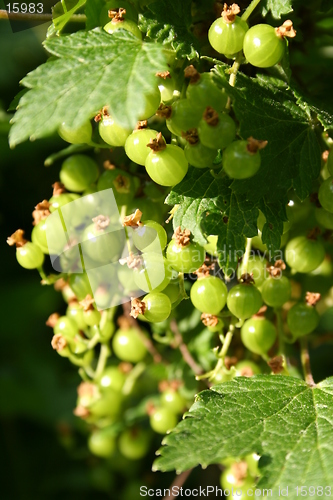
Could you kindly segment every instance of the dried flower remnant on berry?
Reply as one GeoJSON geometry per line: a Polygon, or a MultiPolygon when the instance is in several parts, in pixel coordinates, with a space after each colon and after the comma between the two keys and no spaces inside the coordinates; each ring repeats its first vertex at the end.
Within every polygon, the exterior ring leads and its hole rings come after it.
{"type": "Polygon", "coordinates": [[[130,328],[132,323],[130,318],[127,317],[123,315],[117,319],[117,323],[120,328],[121,329],[125,330],[130,328]]]}
{"type": "Polygon", "coordinates": [[[96,231],[102,231],[108,227],[110,223],[110,220],[108,216],[105,216],[101,214],[97,216],[93,218],[92,217],[96,231]]]}
{"type": "Polygon", "coordinates": [[[236,17],[240,12],[240,8],[237,4],[233,4],[229,6],[225,3],[224,2],[223,10],[221,14],[222,17],[224,22],[230,24],[234,22],[236,17]]]}
{"type": "Polygon", "coordinates": [[[57,351],[61,351],[67,346],[67,342],[65,338],[60,333],[53,336],[51,343],[52,348],[57,351]]]}
{"type": "Polygon", "coordinates": [[[207,106],[203,114],[203,118],[206,123],[211,126],[217,126],[219,122],[219,117],[217,111],[213,108],[209,106],[207,106]]]}
{"type": "Polygon", "coordinates": [[[35,210],[32,213],[33,221],[33,225],[37,225],[41,220],[45,220],[50,214],[49,208],[50,206],[50,202],[49,204],[48,200],[43,200],[43,201],[39,203],[35,206],[35,210]]]}
{"type": "Polygon", "coordinates": [[[95,301],[90,294],[86,294],[88,295],[82,300],[79,303],[85,311],[89,311],[94,309],[94,307],[93,305],[95,301]]]}
{"type": "Polygon", "coordinates": [[[244,284],[254,284],[253,273],[246,273],[242,274],[239,281],[244,284]]]}
{"type": "Polygon", "coordinates": [[[218,323],[219,321],[217,316],[210,314],[206,313],[202,313],[201,316],[201,320],[204,325],[208,327],[215,327],[218,323]]]}
{"type": "Polygon", "coordinates": [[[142,121],[138,121],[135,127],[135,130],[139,130],[146,129],[148,126],[148,121],[146,120],[140,120],[142,121]]]}
{"type": "Polygon", "coordinates": [[[139,315],[144,315],[146,308],[146,304],[142,301],[141,300],[136,298],[132,298],[131,301],[131,309],[130,316],[131,316],[136,319],[139,315]]]}
{"type": "Polygon", "coordinates": [[[198,131],[196,128],[193,128],[186,131],[187,132],[182,132],[182,136],[189,144],[194,145],[198,143],[199,142],[199,138],[198,131]]]}
{"type": "Polygon", "coordinates": [[[89,396],[87,397],[92,397],[95,395],[96,391],[96,386],[93,384],[89,382],[81,382],[77,388],[77,392],[79,397],[84,397],[89,396]]]}
{"type": "Polygon", "coordinates": [[[162,72],[158,72],[154,75],[156,76],[164,79],[165,81],[167,78],[171,78],[171,75],[169,71],[164,71],[162,72]]]}
{"type": "Polygon", "coordinates": [[[305,298],[307,305],[312,306],[314,307],[319,301],[321,298],[321,294],[319,293],[306,292],[306,296],[305,298]]]}
{"type": "Polygon", "coordinates": [[[122,265],[128,264],[127,265],[129,269],[136,269],[141,267],[143,263],[143,259],[142,259],[141,255],[134,255],[133,252],[130,252],[129,256],[126,258],[119,259],[119,263],[122,265]]]}
{"type": "Polygon", "coordinates": [[[271,369],[274,374],[278,374],[284,371],[284,357],[281,355],[280,355],[273,358],[266,362],[271,369]]]}
{"type": "Polygon", "coordinates": [[[280,27],[276,28],[275,29],[276,32],[278,36],[283,37],[293,38],[296,36],[296,32],[294,28],[293,29],[293,24],[291,20],[286,20],[280,27]]]}
{"type": "Polygon", "coordinates": [[[214,270],[215,266],[215,264],[213,263],[209,265],[206,265],[205,263],[195,271],[194,272],[193,274],[196,274],[198,278],[204,278],[210,276],[210,271],[214,270]]]}
{"type": "Polygon", "coordinates": [[[161,132],[159,132],[156,137],[157,138],[151,138],[149,143],[146,146],[153,150],[152,151],[156,153],[157,152],[164,150],[166,147],[166,143],[163,137],[161,132]]]}
{"type": "Polygon", "coordinates": [[[53,328],[54,328],[57,322],[60,317],[60,314],[58,313],[52,313],[48,318],[45,324],[50,327],[53,328]]]}
{"type": "Polygon", "coordinates": [[[142,213],[139,209],[136,209],[134,213],[128,216],[125,216],[123,220],[123,226],[137,228],[143,225],[141,221],[142,213]]]}
{"type": "Polygon", "coordinates": [[[168,105],[161,103],[159,106],[158,110],[156,111],[156,115],[162,117],[166,119],[168,119],[171,117],[172,113],[172,107],[168,105]]]}
{"type": "Polygon", "coordinates": [[[191,234],[190,230],[186,229],[182,230],[180,226],[175,229],[175,230],[173,234],[172,239],[174,239],[177,245],[181,247],[185,247],[189,245],[191,242],[190,238],[191,234]]]}
{"type": "Polygon", "coordinates": [[[73,411],[73,414],[78,417],[83,419],[87,418],[90,414],[90,412],[87,408],[82,405],[78,405],[73,411]]]}
{"type": "Polygon", "coordinates": [[[184,73],[185,78],[189,78],[190,80],[190,84],[193,84],[200,80],[201,77],[200,74],[193,65],[189,65],[189,66],[185,68],[184,73]]]}
{"type": "Polygon", "coordinates": [[[63,183],[57,181],[53,185],[52,183],[53,193],[53,197],[56,197],[62,194],[67,191],[66,190],[65,187],[63,183]]]}
{"type": "Polygon", "coordinates": [[[123,22],[125,19],[126,11],[127,10],[123,8],[119,8],[117,9],[113,9],[108,11],[108,17],[112,19],[112,22],[116,23],[117,22],[123,22]]]}
{"type": "Polygon", "coordinates": [[[247,139],[247,151],[252,154],[256,154],[258,150],[260,150],[266,147],[268,143],[268,141],[266,140],[258,140],[254,138],[252,136],[247,139]]]}
{"type": "Polygon", "coordinates": [[[268,272],[271,277],[274,278],[278,278],[282,276],[282,271],[286,269],[286,265],[283,260],[278,260],[273,264],[275,265],[267,267],[268,272]]]}
{"type": "Polygon", "coordinates": [[[14,246],[15,244],[16,248],[17,248],[21,247],[27,243],[27,240],[23,237],[24,235],[24,230],[20,229],[18,229],[9,237],[7,239],[7,244],[10,246],[14,246]]]}

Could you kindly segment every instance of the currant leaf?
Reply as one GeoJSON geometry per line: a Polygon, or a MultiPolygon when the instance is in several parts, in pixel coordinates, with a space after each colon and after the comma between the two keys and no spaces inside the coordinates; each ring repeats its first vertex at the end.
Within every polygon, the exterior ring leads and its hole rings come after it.
{"type": "Polygon", "coordinates": [[[56,131],[62,122],[73,128],[77,128],[94,115],[98,110],[107,104],[113,117],[122,127],[134,127],[139,116],[144,112],[146,103],[152,93],[156,91],[157,79],[155,75],[157,71],[163,71],[167,69],[162,45],[143,43],[128,32],[120,30],[110,35],[99,28],[86,32],[80,31],[69,36],[49,39],[44,44],[46,49],[56,58],[42,65],[24,78],[21,83],[30,89],[20,100],[19,107],[14,117],[10,135],[11,148],[29,138],[35,139],[47,136],[56,131]]]}

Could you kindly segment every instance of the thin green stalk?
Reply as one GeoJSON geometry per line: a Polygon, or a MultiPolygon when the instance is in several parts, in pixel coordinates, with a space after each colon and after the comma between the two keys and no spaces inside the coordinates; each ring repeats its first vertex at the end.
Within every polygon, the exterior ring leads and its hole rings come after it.
{"type": "Polygon", "coordinates": [[[252,1],[245,11],[241,17],[242,20],[247,21],[247,20],[252,13],[259,4],[260,2],[260,0],[252,0],[252,1]]]}
{"type": "Polygon", "coordinates": [[[106,344],[102,344],[101,346],[100,353],[96,369],[94,376],[94,379],[97,380],[101,375],[105,367],[106,361],[110,354],[110,350],[109,348],[106,344]]]}
{"type": "Polygon", "coordinates": [[[100,332],[98,331],[92,338],[89,342],[88,341],[87,347],[89,350],[94,348],[100,340],[100,332]]]}
{"type": "Polygon", "coordinates": [[[279,342],[278,355],[284,355],[285,353],[285,341],[284,337],[283,324],[281,314],[281,309],[279,308],[275,308],[274,311],[276,318],[277,327],[278,337],[279,342]]]}
{"type": "Polygon", "coordinates": [[[248,264],[251,251],[252,241],[252,239],[251,238],[247,238],[246,248],[242,262],[241,271],[241,275],[246,274],[247,272],[248,264]]]}
{"type": "Polygon", "coordinates": [[[130,372],[127,377],[124,385],[122,389],[122,393],[125,395],[131,394],[130,393],[136,381],[139,377],[144,371],[146,367],[145,363],[142,362],[135,365],[135,366],[130,372]]]}

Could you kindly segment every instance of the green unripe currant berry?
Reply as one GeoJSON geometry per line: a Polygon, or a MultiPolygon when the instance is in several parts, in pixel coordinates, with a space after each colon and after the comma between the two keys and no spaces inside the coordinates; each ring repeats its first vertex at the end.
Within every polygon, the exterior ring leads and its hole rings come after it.
{"type": "Polygon", "coordinates": [[[196,309],[204,313],[216,315],[222,310],[226,303],[228,291],[224,282],[219,278],[215,276],[201,277],[192,285],[190,295],[192,303],[196,309]]]}
{"type": "Polygon", "coordinates": [[[137,38],[141,40],[142,38],[142,34],[137,25],[135,22],[129,19],[124,20],[120,21],[113,20],[107,23],[104,27],[104,29],[107,33],[112,34],[117,30],[119,29],[123,29],[131,33],[137,38]]]}
{"type": "Polygon", "coordinates": [[[234,15],[232,12],[224,11],[221,17],[215,20],[211,26],[208,33],[208,38],[211,45],[216,51],[222,54],[233,54],[242,50],[244,37],[248,29],[248,24],[239,17],[234,15]]]}
{"type": "Polygon", "coordinates": [[[276,339],[277,334],[276,330],[274,326],[270,321],[265,318],[252,318],[246,321],[243,325],[241,329],[241,338],[244,346],[252,352],[259,355],[264,354],[272,347],[276,339]]]}
{"type": "Polygon", "coordinates": [[[318,325],[320,317],[316,309],[311,305],[303,303],[298,303],[293,306],[288,312],[287,318],[287,322],[289,329],[293,336],[295,340],[314,331],[318,325]]]}
{"type": "Polygon", "coordinates": [[[263,284],[261,289],[262,297],[265,303],[270,307],[279,308],[289,300],[291,296],[291,285],[289,279],[284,276],[273,278],[275,277],[268,277],[263,284]]]}
{"type": "Polygon", "coordinates": [[[256,67],[265,68],[273,66],[281,60],[284,54],[286,46],[286,42],[273,26],[265,24],[259,24],[250,28],[245,35],[243,47],[244,54],[249,63],[256,67]]]}
{"type": "Polygon", "coordinates": [[[85,155],[77,154],[69,157],[63,162],[60,172],[60,180],[69,191],[77,192],[81,192],[88,188],[90,184],[94,183],[97,179],[99,173],[97,164],[89,157],[85,155]]]}
{"type": "Polygon", "coordinates": [[[136,363],[143,360],[146,355],[147,351],[143,341],[137,329],[133,328],[126,328],[117,330],[114,335],[112,341],[113,350],[116,356],[121,360],[136,363]]]}
{"type": "Polygon", "coordinates": [[[331,213],[333,213],[333,176],[327,178],[321,185],[318,192],[318,196],[321,206],[327,211],[331,213]]]}
{"type": "Polygon", "coordinates": [[[298,236],[289,241],[285,250],[285,259],[287,264],[294,270],[301,273],[308,273],[316,269],[323,261],[325,257],[325,250],[322,244],[318,241],[306,238],[305,236],[298,236]]]}
{"type": "Polygon", "coordinates": [[[74,129],[67,126],[65,122],[62,123],[58,130],[60,137],[64,140],[72,144],[83,144],[91,142],[92,131],[92,127],[90,121],[88,121],[84,123],[79,127],[74,129]]]}
{"type": "Polygon", "coordinates": [[[133,428],[124,431],[120,434],[118,444],[119,450],[123,456],[131,460],[137,460],[143,458],[147,453],[149,449],[150,441],[148,432],[142,429],[138,428],[133,428]]]}
{"type": "Polygon", "coordinates": [[[228,293],[227,300],[227,304],[228,308],[232,314],[241,320],[249,318],[258,312],[261,307],[263,302],[261,294],[255,286],[251,284],[238,284],[232,288],[228,293]]]}
{"type": "Polygon", "coordinates": [[[90,436],[88,442],[88,446],[91,453],[100,457],[106,458],[112,455],[116,449],[116,442],[114,432],[106,428],[102,429],[98,429],[93,432],[90,436]]]}
{"type": "Polygon", "coordinates": [[[44,261],[44,254],[39,246],[31,242],[27,242],[22,246],[16,248],[16,257],[18,262],[23,268],[28,269],[36,269],[41,267],[44,261]]]}
{"type": "Polygon", "coordinates": [[[155,409],[150,416],[150,424],[152,429],[156,432],[160,434],[164,434],[175,427],[177,423],[177,419],[176,414],[167,408],[163,407],[155,409]]]}

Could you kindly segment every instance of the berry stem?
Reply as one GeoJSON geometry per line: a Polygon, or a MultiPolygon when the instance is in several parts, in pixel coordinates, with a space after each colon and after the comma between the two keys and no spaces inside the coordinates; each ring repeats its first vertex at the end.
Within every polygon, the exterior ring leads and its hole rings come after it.
{"type": "Polygon", "coordinates": [[[304,377],[307,384],[311,387],[315,387],[316,385],[313,378],[312,371],[311,373],[310,358],[308,348],[308,340],[306,337],[302,337],[301,339],[300,337],[301,353],[301,361],[303,369],[304,377]]]}
{"type": "Polygon", "coordinates": [[[281,309],[282,308],[274,308],[274,312],[276,317],[276,322],[278,334],[279,346],[278,351],[278,355],[285,355],[285,343],[282,318],[281,309]]]}
{"type": "Polygon", "coordinates": [[[191,473],[193,469],[187,469],[189,470],[183,472],[179,475],[177,475],[172,483],[169,488],[170,494],[166,495],[163,499],[163,500],[167,500],[175,498],[178,496],[178,488],[182,487],[187,479],[191,473]]]}
{"type": "MultiPolygon", "coordinates": [[[[83,369],[86,374],[87,374],[90,379],[94,379],[95,375],[95,374],[93,370],[90,365],[89,366],[85,366],[83,369]]],[[[82,377],[83,379],[85,378],[83,377],[82,377]]]]}
{"type": "Polygon", "coordinates": [[[242,262],[241,269],[241,275],[246,274],[247,274],[248,264],[251,251],[252,244],[252,240],[251,238],[247,238],[246,248],[245,251],[242,262]]]}
{"type": "Polygon", "coordinates": [[[101,375],[105,367],[107,359],[110,355],[110,350],[108,346],[109,345],[103,344],[101,346],[100,353],[96,369],[94,376],[94,379],[97,380],[101,375]]]}
{"type": "Polygon", "coordinates": [[[87,347],[89,350],[94,348],[100,340],[100,332],[98,327],[98,332],[93,336],[89,342],[88,341],[87,347]]]}
{"type": "Polygon", "coordinates": [[[140,362],[131,370],[127,377],[124,385],[122,389],[122,394],[125,395],[129,395],[131,392],[133,388],[136,381],[144,371],[146,367],[146,363],[140,362]]]}
{"type": "Polygon", "coordinates": [[[189,299],[189,297],[186,292],[184,285],[184,275],[183,273],[179,273],[178,278],[179,276],[179,285],[180,293],[179,297],[172,305],[172,309],[176,308],[183,300],[188,299],[189,299]]]}
{"type": "Polygon", "coordinates": [[[260,2],[260,0],[252,0],[252,1],[249,6],[248,6],[243,14],[242,13],[241,19],[245,21],[247,21],[247,20],[252,13],[259,4],[260,2]]]}
{"type": "Polygon", "coordinates": [[[178,328],[176,321],[173,319],[170,323],[170,328],[174,334],[175,338],[174,348],[179,348],[184,360],[193,371],[197,375],[201,375],[203,371],[200,366],[196,363],[183,340],[183,338],[178,328]]]}

